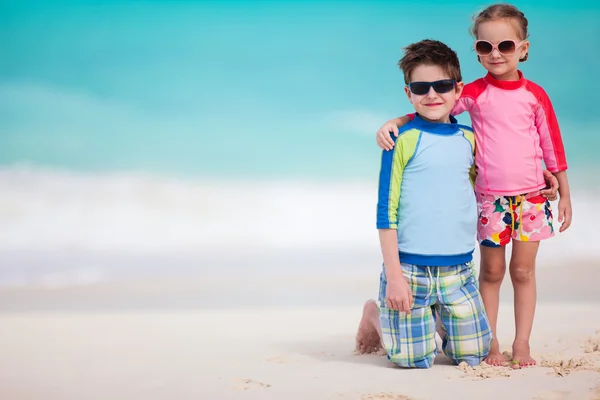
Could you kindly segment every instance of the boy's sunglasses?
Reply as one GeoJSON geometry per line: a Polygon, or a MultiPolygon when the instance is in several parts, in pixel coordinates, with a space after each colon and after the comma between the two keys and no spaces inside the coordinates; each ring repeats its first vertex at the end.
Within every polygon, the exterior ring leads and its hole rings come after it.
{"type": "Polygon", "coordinates": [[[429,92],[431,87],[433,87],[434,91],[440,94],[446,93],[451,91],[455,86],[456,81],[452,79],[445,79],[432,82],[413,82],[407,85],[411,92],[416,95],[425,95],[429,92]]]}
{"type": "Polygon", "coordinates": [[[495,48],[497,50],[502,54],[507,55],[513,55],[516,51],[525,41],[517,42],[513,40],[504,40],[498,43],[497,45],[485,40],[477,40],[475,43],[475,49],[476,53],[480,56],[487,56],[491,54],[495,48]]]}

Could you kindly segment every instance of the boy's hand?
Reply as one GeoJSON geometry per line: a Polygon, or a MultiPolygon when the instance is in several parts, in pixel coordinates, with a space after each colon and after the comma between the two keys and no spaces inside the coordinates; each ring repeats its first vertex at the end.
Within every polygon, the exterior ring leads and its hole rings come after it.
{"type": "Polygon", "coordinates": [[[395,136],[398,137],[399,131],[395,123],[387,122],[379,129],[376,135],[376,141],[378,146],[385,150],[391,150],[394,146],[394,142],[390,136],[390,133],[394,133],[395,136]]]}
{"type": "Polygon", "coordinates": [[[413,303],[412,291],[403,276],[399,276],[398,278],[388,280],[386,287],[386,301],[389,308],[410,314],[413,303]]]}
{"type": "Polygon", "coordinates": [[[555,201],[557,198],[557,192],[559,188],[559,183],[557,178],[548,170],[544,170],[543,173],[546,184],[548,188],[546,189],[541,189],[540,194],[545,197],[550,201],[555,201]]]}
{"type": "Polygon", "coordinates": [[[568,229],[571,224],[572,216],[572,212],[571,201],[570,197],[561,197],[558,204],[559,217],[558,220],[561,224],[559,232],[563,232],[568,229]]]}

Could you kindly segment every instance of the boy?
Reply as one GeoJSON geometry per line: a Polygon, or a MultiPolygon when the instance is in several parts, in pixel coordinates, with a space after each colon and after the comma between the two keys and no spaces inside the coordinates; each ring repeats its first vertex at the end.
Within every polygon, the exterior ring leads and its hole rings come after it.
{"type": "Polygon", "coordinates": [[[416,111],[415,119],[403,127],[392,150],[383,152],[379,183],[377,222],[384,265],[380,278],[379,304],[369,300],[365,305],[357,337],[357,350],[362,353],[377,351],[382,345],[390,361],[401,367],[430,368],[438,351],[435,339],[435,314],[439,315],[444,334],[442,350],[456,364],[464,361],[471,365],[478,365],[488,354],[492,336],[477,285],[472,264],[477,218],[476,203],[472,184],[474,169],[474,136],[471,128],[459,125],[450,113],[463,88],[459,62],[455,52],[439,41],[424,40],[407,47],[399,65],[404,74],[406,95],[416,111]]]}

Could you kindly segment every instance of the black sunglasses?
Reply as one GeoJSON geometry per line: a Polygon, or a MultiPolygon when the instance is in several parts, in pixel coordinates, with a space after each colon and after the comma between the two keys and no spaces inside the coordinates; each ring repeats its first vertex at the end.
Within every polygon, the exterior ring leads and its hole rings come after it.
{"type": "Polygon", "coordinates": [[[433,87],[434,91],[440,94],[446,93],[451,91],[455,87],[456,81],[453,79],[445,79],[432,82],[413,82],[407,85],[411,92],[416,95],[424,95],[428,93],[431,87],[433,87]]]}

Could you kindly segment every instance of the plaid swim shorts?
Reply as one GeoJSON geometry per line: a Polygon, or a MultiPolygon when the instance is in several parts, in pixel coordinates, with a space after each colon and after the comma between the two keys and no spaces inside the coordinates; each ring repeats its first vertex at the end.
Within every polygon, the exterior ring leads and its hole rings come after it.
{"type": "Polygon", "coordinates": [[[384,267],[380,277],[380,287],[378,299],[383,340],[388,359],[400,367],[415,368],[428,368],[432,366],[435,358],[439,351],[435,339],[435,329],[436,323],[433,310],[437,311],[441,319],[442,327],[446,334],[443,340],[442,351],[456,364],[464,361],[473,366],[479,364],[489,353],[492,334],[479,291],[472,262],[446,267],[433,267],[402,264],[403,273],[412,291],[414,303],[410,314],[389,309],[385,300],[387,281],[384,267]]]}
{"type": "Polygon", "coordinates": [[[476,194],[478,214],[477,237],[480,244],[489,247],[498,247],[507,245],[512,239],[520,241],[538,241],[547,239],[554,236],[553,219],[551,206],[548,200],[537,191],[528,194],[513,196],[500,196],[480,193],[476,194]]]}

